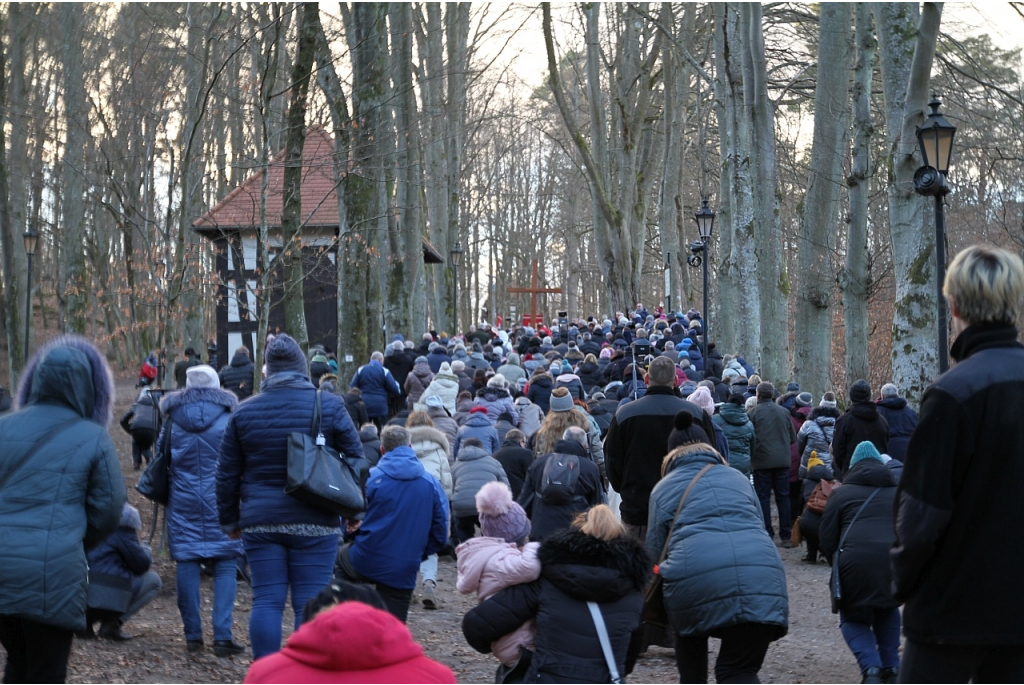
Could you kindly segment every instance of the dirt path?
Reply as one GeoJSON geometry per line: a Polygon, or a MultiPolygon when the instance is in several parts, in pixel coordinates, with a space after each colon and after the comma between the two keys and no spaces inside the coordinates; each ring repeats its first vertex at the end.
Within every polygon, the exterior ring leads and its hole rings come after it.
{"type": "MultiPolygon", "coordinates": [[[[165,553],[157,557],[154,567],[164,580],[161,595],[124,628],[136,638],[122,645],[104,641],[74,641],[69,669],[69,682],[212,683],[241,683],[252,657],[248,654],[228,659],[218,659],[211,652],[212,634],[209,619],[212,603],[212,579],[204,577],[202,583],[206,651],[188,656],[175,596],[174,565],[165,553]]],[[[825,565],[810,566],[799,562],[802,550],[780,550],[786,569],[790,600],[790,633],[770,647],[761,676],[763,682],[812,683],[816,682],[851,683],[860,681],[858,669],[839,632],[838,619],[829,610],[827,583],[829,571],[825,565]]],[[[416,595],[407,624],[428,655],[452,668],[460,682],[493,682],[496,663],[491,656],[476,653],[466,643],[461,632],[461,618],[476,600],[455,593],[455,563],[445,558],[439,564],[438,595],[442,605],[438,611],[425,611],[416,595]]],[[[636,670],[630,677],[631,682],[679,682],[672,651],[653,646],[640,660],[636,670]]],[[[134,491],[137,474],[131,470],[130,438],[114,423],[112,431],[129,488],[129,500],[140,509],[147,533],[153,506],[134,491]]],[[[240,582],[236,600],[234,636],[237,641],[247,645],[252,590],[240,582]]],[[[119,382],[117,419],[126,410],[134,395],[131,383],[119,382]]],[[[712,640],[712,650],[717,649],[717,641],[712,640]]]]}

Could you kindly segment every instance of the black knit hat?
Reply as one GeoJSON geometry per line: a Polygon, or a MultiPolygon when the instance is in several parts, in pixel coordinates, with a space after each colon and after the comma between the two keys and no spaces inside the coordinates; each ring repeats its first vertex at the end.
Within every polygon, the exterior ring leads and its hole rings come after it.
{"type": "Polygon", "coordinates": [[[852,403],[860,403],[869,402],[871,399],[871,388],[867,381],[860,379],[855,382],[850,388],[849,395],[852,403]]]}
{"type": "Polygon", "coordinates": [[[296,372],[308,376],[308,371],[304,354],[296,341],[286,334],[277,335],[266,347],[266,356],[267,376],[280,372],[296,372]]]}
{"type": "Polygon", "coordinates": [[[670,434],[668,440],[668,448],[670,451],[680,446],[693,443],[701,442],[708,443],[708,437],[704,430],[698,425],[693,425],[694,417],[689,411],[684,410],[677,413],[674,420],[675,427],[670,434]]]}

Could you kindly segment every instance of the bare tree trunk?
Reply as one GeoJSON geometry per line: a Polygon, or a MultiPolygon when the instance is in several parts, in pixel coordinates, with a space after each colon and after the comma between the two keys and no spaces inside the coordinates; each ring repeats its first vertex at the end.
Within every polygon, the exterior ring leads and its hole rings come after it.
{"type": "MultiPolygon", "coordinates": [[[[685,132],[684,95],[685,81],[681,78],[682,68],[674,51],[667,50],[663,58],[664,102],[664,136],[658,224],[664,261],[670,268],[670,292],[664,294],[673,296],[669,304],[673,311],[680,310],[682,294],[681,277],[685,262],[681,258],[681,233],[678,229],[680,215],[682,211],[679,194],[683,160],[682,145],[685,132]]],[[[661,23],[670,31],[674,31],[674,18],[671,3],[665,2],[661,5],[661,23]]]]}
{"type": "MultiPolygon", "coordinates": [[[[63,277],[60,283],[64,331],[82,334],[86,332],[89,287],[86,270],[84,242],[85,234],[85,207],[84,202],[85,180],[85,149],[88,138],[87,101],[82,65],[82,56],[84,49],[84,5],[71,3],[59,4],[63,37],[63,96],[66,124],[66,141],[63,165],[63,208],[62,219],[64,244],[66,248],[63,252],[63,277]]],[[[31,317],[31,307],[25,316],[31,317]]]]}
{"type": "MultiPolygon", "coordinates": [[[[468,38],[470,2],[455,3],[446,3],[445,22],[446,45],[448,58],[447,75],[447,99],[444,127],[447,133],[444,138],[446,147],[447,196],[448,200],[446,237],[445,244],[436,246],[447,254],[451,246],[465,231],[461,215],[463,198],[462,192],[463,162],[462,157],[466,136],[467,100],[467,74],[469,67],[468,38]]],[[[447,290],[445,294],[454,297],[454,291],[447,290]]],[[[468,272],[468,266],[462,273],[468,272]]],[[[450,309],[454,314],[454,305],[450,309]]],[[[454,328],[454,318],[451,323],[454,328]]]]}
{"type": "Polygon", "coordinates": [[[925,3],[918,22],[917,5],[904,3],[880,3],[874,6],[891,158],[888,194],[889,214],[896,288],[892,335],[893,381],[911,401],[919,400],[925,388],[937,376],[938,358],[935,341],[937,316],[935,255],[935,237],[927,222],[930,217],[925,201],[914,192],[913,175],[922,163],[917,151],[916,129],[924,120],[931,71],[941,19],[942,3],[925,3]]]}
{"type": "Polygon", "coordinates": [[[318,3],[302,3],[300,10],[298,41],[295,61],[291,75],[290,96],[284,133],[285,149],[283,180],[282,234],[282,265],[284,281],[284,297],[283,301],[286,329],[304,350],[308,349],[308,337],[305,314],[301,190],[303,171],[303,149],[305,138],[305,121],[309,83],[316,50],[316,25],[310,18],[319,14],[318,3]]]}
{"type": "Polygon", "coordinates": [[[846,133],[849,116],[849,89],[851,15],[849,4],[830,2],[820,5],[819,37],[813,138],[807,188],[803,202],[798,249],[799,280],[795,318],[795,347],[793,373],[803,388],[817,397],[831,388],[833,266],[831,256],[835,248],[834,238],[839,216],[839,189],[842,182],[842,162],[845,156],[846,133]]]}
{"type": "Polygon", "coordinates": [[[859,1],[856,6],[856,59],[853,88],[854,138],[852,169],[847,182],[849,189],[849,215],[845,267],[842,278],[845,338],[845,377],[847,385],[860,378],[867,378],[869,372],[868,341],[868,296],[870,285],[867,232],[871,169],[870,153],[873,130],[871,111],[871,92],[876,46],[870,4],[859,1]]]}

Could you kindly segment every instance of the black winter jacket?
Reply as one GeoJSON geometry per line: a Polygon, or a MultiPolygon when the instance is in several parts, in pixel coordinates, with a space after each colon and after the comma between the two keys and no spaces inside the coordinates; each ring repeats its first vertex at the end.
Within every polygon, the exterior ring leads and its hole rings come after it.
{"type": "Polygon", "coordinates": [[[1024,563],[1024,499],[1020,494],[1024,465],[1019,446],[1024,445],[1024,424],[1019,413],[1024,405],[1024,347],[1017,340],[1017,330],[1008,324],[971,325],[956,338],[950,353],[959,363],[927,388],[922,398],[919,424],[910,441],[897,491],[896,518],[896,542],[891,555],[896,599],[905,601],[904,630],[909,638],[924,643],[962,645],[1024,645],[1024,596],[1014,584],[1024,563]]]}
{"type": "Polygon", "coordinates": [[[874,402],[854,403],[849,410],[837,419],[834,426],[832,446],[832,464],[837,478],[842,480],[848,468],[849,462],[857,445],[864,441],[871,441],[880,453],[887,453],[889,432],[886,421],[878,412],[874,402]]]}
{"type": "Polygon", "coordinates": [[[254,365],[247,354],[238,350],[233,356],[230,364],[222,368],[219,373],[221,387],[234,393],[240,401],[252,396],[254,372],[254,365]]]}
{"type": "Polygon", "coordinates": [[[550,408],[550,398],[551,392],[554,386],[554,378],[548,373],[541,373],[533,376],[530,380],[527,395],[531,402],[539,406],[546,415],[550,408]]]}
{"type": "Polygon", "coordinates": [[[365,403],[353,393],[346,393],[342,396],[344,400],[346,408],[350,416],[352,422],[357,429],[369,421],[369,419],[365,403]]]}
{"type": "Polygon", "coordinates": [[[878,413],[885,419],[889,430],[887,454],[900,462],[904,459],[910,438],[918,423],[918,415],[907,403],[906,399],[899,397],[886,397],[877,402],[878,413]]]}
{"type": "Polygon", "coordinates": [[[847,472],[843,485],[832,492],[823,514],[819,531],[819,549],[830,562],[837,550],[843,534],[849,529],[839,560],[842,597],[840,608],[854,622],[871,623],[869,610],[894,608],[899,605],[892,595],[892,573],[888,562],[889,552],[894,540],[893,506],[896,494],[896,483],[892,473],[880,460],[866,459],[859,462],[847,472]],[[850,528],[851,521],[868,497],[876,490],[880,490],[850,528]]]}
{"type": "Polygon", "coordinates": [[[571,440],[561,440],[556,443],[554,453],[540,456],[532,462],[526,477],[518,501],[531,520],[530,539],[534,541],[544,540],[557,531],[568,529],[576,515],[587,510],[591,507],[602,503],[603,493],[600,471],[598,467],[589,457],[581,445],[571,440]],[[572,503],[565,504],[552,504],[545,501],[541,494],[543,486],[543,475],[546,464],[556,454],[573,454],[578,457],[580,469],[572,503]]]}
{"type": "Polygon", "coordinates": [[[579,378],[585,392],[589,394],[595,386],[599,386],[603,384],[603,375],[595,362],[581,362],[577,368],[576,374],[579,378]]]}
{"type": "Polygon", "coordinates": [[[502,466],[506,474],[514,498],[518,498],[522,490],[528,471],[534,460],[534,456],[531,450],[521,446],[516,442],[506,440],[498,450],[492,455],[502,466]]]}
{"type": "Polygon", "coordinates": [[[599,604],[621,676],[632,672],[641,643],[635,638],[644,604],[643,591],[651,574],[652,562],[642,543],[624,535],[608,542],[572,529],[555,534],[543,542],[537,554],[542,566],[540,580],[506,588],[468,612],[463,619],[463,632],[470,645],[479,652],[488,653],[493,642],[531,619],[536,621],[536,650],[524,682],[553,683],[609,683],[610,675],[586,601],[599,604]]]}
{"type": "Polygon", "coordinates": [[[711,418],[697,405],[676,396],[669,387],[653,385],[641,399],[630,402],[619,409],[612,420],[605,441],[605,459],[607,475],[612,487],[623,496],[620,511],[624,523],[639,526],[647,525],[650,493],[661,477],[662,459],[668,451],[667,444],[668,438],[674,427],[674,417],[679,411],[688,410],[695,418],[694,424],[701,426],[717,450],[711,418]]]}

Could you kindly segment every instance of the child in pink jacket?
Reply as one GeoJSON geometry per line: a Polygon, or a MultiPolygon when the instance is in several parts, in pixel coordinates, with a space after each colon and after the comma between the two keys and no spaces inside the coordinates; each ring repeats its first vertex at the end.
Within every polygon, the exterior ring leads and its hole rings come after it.
{"type": "MultiPolygon", "coordinates": [[[[538,542],[526,543],[530,532],[530,522],[521,506],[514,501],[509,487],[497,480],[484,485],[475,496],[482,536],[468,540],[457,547],[458,591],[464,594],[476,593],[481,603],[504,588],[536,580],[540,576],[541,564],[537,558],[538,542]]],[[[532,619],[492,644],[492,652],[505,667],[514,667],[520,659],[520,647],[530,650],[534,649],[535,624],[532,619]]]]}

